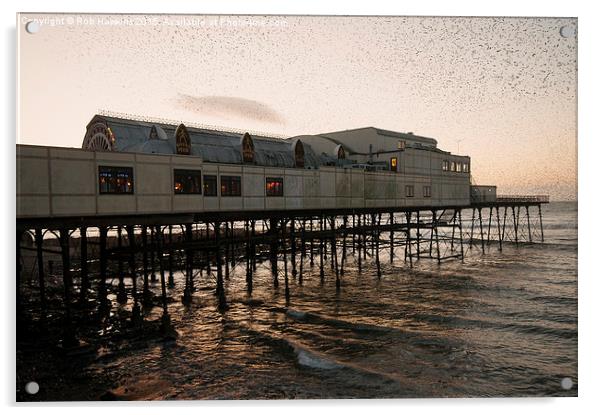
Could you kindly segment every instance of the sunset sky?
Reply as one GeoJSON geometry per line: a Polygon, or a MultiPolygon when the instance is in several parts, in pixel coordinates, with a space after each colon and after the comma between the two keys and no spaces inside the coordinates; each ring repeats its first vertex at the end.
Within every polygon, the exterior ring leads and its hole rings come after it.
{"type": "Polygon", "coordinates": [[[30,14],[18,16],[19,143],[80,147],[87,123],[99,109],[293,136],[372,126],[436,138],[441,149],[472,156],[472,175],[476,184],[497,184],[499,193],[545,193],[557,200],[576,199],[577,155],[576,135],[577,109],[577,19],[502,18],[242,16],[217,16],[39,15],[30,14]],[[40,30],[32,35],[25,30],[25,22],[39,18],[40,30]]]}

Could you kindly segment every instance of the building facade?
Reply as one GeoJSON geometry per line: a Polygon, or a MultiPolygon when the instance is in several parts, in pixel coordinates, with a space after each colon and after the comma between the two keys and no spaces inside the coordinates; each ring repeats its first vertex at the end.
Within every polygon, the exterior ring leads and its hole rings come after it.
{"type": "Polygon", "coordinates": [[[437,148],[437,140],[408,133],[399,133],[371,127],[316,135],[304,135],[285,139],[254,134],[214,130],[189,126],[96,115],[88,124],[81,149],[17,145],[17,217],[89,216],[94,215],[273,210],[375,208],[396,208],[406,206],[467,206],[471,203],[470,158],[449,153],[437,148]]]}

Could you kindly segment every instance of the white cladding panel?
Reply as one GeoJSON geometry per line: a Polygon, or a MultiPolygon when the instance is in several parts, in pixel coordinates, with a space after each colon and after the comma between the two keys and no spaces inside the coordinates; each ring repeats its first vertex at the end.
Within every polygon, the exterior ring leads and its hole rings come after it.
{"type": "Polygon", "coordinates": [[[17,182],[16,189],[17,195],[23,194],[34,195],[41,195],[49,193],[49,162],[47,158],[33,158],[24,156],[17,158],[16,167],[16,172],[17,182]]]}
{"type": "Polygon", "coordinates": [[[134,170],[134,192],[140,195],[172,195],[174,187],[173,178],[173,170],[169,164],[145,163],[137,163],[134,170]]]}
{"type": "Polygon", "coordinates": [[[293,171],[287,173],[284,177],[284,195],[288,198],[292,198],[301,199],[303,196],[303,175],[293,171]]]}
{"type": "Polygon", "coordinates": [[[137,212],[136,195],[127,195],[123,194],[119,195],[110,195],[104,194],[97,197],[97,210],[98,214],[111,214],[126,213],[137,212]]]}
{"type": "Polygon", "coordinates": [[[50,201],[48,196],[17,196],[16,201],[16,213],[17,217],[26,217],[47,216],[51,216],[50,207],[50,201]]]}
{"type": "Polygon", "coordinates": [[[77,196],[70,195],[66,196],[52,196],[52,209],[54,215],[94,215],[96,212],[96,199],[95,195],[87,196],[77,196]]]}
{"type": "Polygon", "coordinates": [[[251,170],[245,169],[242,181],[242,186],[244,190],[243,196],[248,197],[265,197],[265,177],[263,171],[258,171],[255,169],[251,170]]]}
{"type": "Polygon", "coordinates": [[[320,178],[320,196],[327,198],[331,197],[335,197],[336,193],[336,176],[334,168],[324,168],[319,170],[320,178]]]}
{"type": "Polygon", "coordinates": [[[171,203],[173,211],[180,212],[202,212],[204,209],[204,199],[201,195],[191,194],[178,194],[171,197],[171,203]]]}

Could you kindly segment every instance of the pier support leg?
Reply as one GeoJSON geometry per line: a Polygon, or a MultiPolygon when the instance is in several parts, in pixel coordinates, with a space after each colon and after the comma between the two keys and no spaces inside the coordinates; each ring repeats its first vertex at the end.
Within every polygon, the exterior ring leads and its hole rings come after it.
{"type": "Polygon", "coordinates": [[[173,238],[173,226],[169,224],[168,229],[168,240],[169,244],[168,255],[168,265],[169,271],[168,284],[169,288],[173,288],[175,286],[174,275],[174,261],[173,238]]]}
{"type": "Polygon", "coordinates": [[[351,255],[355,256],[355,214],[351,215],[351,230],[352,228],[351,237],[351,255]]]}
{"type": "Polygon", "coordinates": [[[132,297],[133,301],[132,312],[132,323],[136,326],[142,325],[142,317],[140,307],[138,300],[137,289],[137,278],[136,259],[135,254],[136,248],[136,244],[134,228],[131,224],[126,229],[128,234],[128,238],[130,246],[129,263],[130,272],[132,283],[132,297]]]}
{"type": "MultiPolygon", "coordinates": [[[[433,210],[433,227],[432,232],[434,232],[435,236],[436,249],[437,255],[437,259],[439,265],[441,262],[440,242],[439,238],[438,229],[439,221],[437,218],[437,212],[433,210]]],[[[442,216],[444,212],[443,210],[442,214],[442,216]]]]}
{"type": "Polygon", "coordinates": [[[483,231],[482,213],[482,209],[480,207],[478,210],[479,222],[480,236],[482,252],[484,255],[485,251],[485,241],[483,231]]]}
{"type": "Polygon", "coordinates": [[[323,217],[320,217],[320,234],[319,247],[320,265],[319,263],[320,271],[320,281],[322,285],[324,282],[324,239],[323,235],[324,227],[324,222],[323,217]]]}
{"type": "Polygon", "coordinates": [[[416,261],[419,261],[421,257],[421,239],[420,222],[421,224],[420,217],[420,210],[416,211],[416,220],[415,245],[416,249],[415,250],[415,255],[416,261]]]}
{"type": "Polygon", "coordinates": [[[506,233],[506,227],[507,211],[507,207],[504,207],[504,213],[502,231],[502,241],[506,240],[505,239],[506,233]]]}
{"type": "Polygon", "coordinates": [[[151,232],[151,236],[150,234],[151,239],[150,260],[150,273],[151,271],[150,280],[152,282],[156,282],[157,277],[156,276],[156,266],[155,251],[157,244],[157,236],[154,227],[150,228],[151,232]]]}
{"type": "Polygon", "coordinates": [[[372,245],[375,247],[375,257],[377,269],[377,275],[380,280],[382,273],[381,274],[380,254],[380,228],[381,216],[380,214],[376,215],[372,214],[373,236],[376,231],[376,237],[375,244],[372,245]]]}
{"type": "Polygon", "coordinates": [[[271,269],[273,280],[273,284],[276,289],[279,285],[278,276],[278,260],[277,256],[278,246],[278,223],[276,219],[270,219],[269,240],[270,253],[271,269]]]}
{"type": "Polygon", "coordinates": [[[251,233],[249,221],[245,222],[246,250],[246,277],[247,291],[249,295],[252,293],[253,287],[253,281],[252,277],[253,273],[253,269],[252,267],[253,261],[251,257],[252,253],[251,238],[251,233]]]}
{"type": "Polygon", "coordinates": [[[256,233],[256,222],[255,220],[251,220],[251,235],[252,241],[251,245],[252,267],[252,272],[255,272],[257,269],[257,251],[255,239],[256,233]]]}
{"type": "Polygon", "coordinates": [[[233,271],[236,265],[236,257],[234,240],[235,236],[235,228],[234,221],[231,221],[230,224],[230,256],[229,254],[230,262],[230,269],[233,271]]]}
{"type": "Polygon", "coordinates": [[[389,238],[390,238],[390,250],[389,259],[391,264],[393,263],[394,255],[394,213],[390,211],[390,226],[391,226],[389,238]]]}
{"type": "Polygon", "coordinates": [[[362,233],[362,246],[364,253],[364,261],[368,259],[368,235],[367,237],[368,232],[366,232],[366,228],[368,227],[368,220],[366,216],[367,215],[361,215],[363,216],[364,230],[362,233]]]}
{"type": "Polygon", "coordinates": [[[186,253],[185,285],[182,301],[185,304],[190,304],[192,300],[192,291],[193,261],[193,253],[190,245],[192,242],[192,224],[188,222],[185,226],[186,253]]]}
{"type": "Polygon", "coordinates": [[[451,244],[451,251],[453,255],[455,252],[455,234],[456,226],[458,226],[458,210],[454,210],[454,213],[452,219],[452,225],[451,244]]]}
{"type": "Polygon", "coordinates": [[[476,209],[474,207],[472,210],[471,228],[470,232],[469,249],[471,249],[473,245],[474,237],[474,231],[475,217],[475,213],[476,209]]]}
{"type": "Polygon", "coordinates": [[[121,226],[117,226],[118,240],[118,280],[119,278],[118,288],[117,301],[121,304],[127,303],[127,296],[125,288],[124,277],[124,268],[122,246],[122,230],[121,226]]]}
{"type": "MultiPolygon", "coordinates": [[[[331,230],[334,236],[334,238],[328,238],[328,242],[329,242],[331,246],[330,248],[331,255],[330,262],[331,270],[335,270],[336,245],[335,224],[336,218],[332,217],[330,223],[331,221],[331,230]]],[[[338,274],[338,269],[337,272],[338,274]]]]}
{"type": "MultiPolygon", "coordinates": [[[[41,322],[45,322],[47,315],[47,305],[45,285],[45,275],[43,253],[43,236],[42,229],[35,229],[35,239],[37,251],[38,275],[39,290],[40,296],[40,300],[41,322]]],[[[19,263],[16,264],[19,266],[19,263]]]]}
{"type": "Polygon", "coordinates": [[[295,221],[294,217],[290,219],[290,230],[291,262],[291,273],[293,279],[297,280],[297,266],[296,261],[297,251],[295,221]]]}
{"type": "Polygon", "coordinates": [[[229,249],[231,245],[230,243],[231,239],[231,232],[229,232],[229,222],[224,222],[224,234],[225,238],[224,255],[224,267],[225,279],[227,280],[229,279],[229,275],[230,269],[229,271],[230,259],[230,249],[229,249]]]}
{"type": "Polygon", "coordinates": [[[99,229],[99,283],[98,290],[99,312],[102,316],[110,311],[110,305],[107,296],[106,277],[107,279],[107,254],[106,250],[107,244],[107,228],[102,225],[99,229]]]}
{"type": "Polygon", "coordinates": [[[512,207],[513,223],[514,230],[515,242],[515,243],[518,248],[518,216],[515,211],[515,207],[514,206],[512,207]]]}
{"type": "Polygon", "coordinates": [[[527,221],[528,233],[528,237],[529,243],[532,243],[531,223],[530,218],[529,205],[524,208],[526,209],[527,221]]]}
{"type": "MultiPolygon", "coordinates": [[[[362,271],[362,237],[360,233],[358,233],[357,236],[356,240],[357,248],[357,254],[358,272],[361,273],[362,271]]],[[[358,231],[356,232],[363,232],[361,216],[359,214],[358,216],[357,222],[358,226],[358,231]]]]}
{"type": "Polygon", "coordinates": [[[217,279],[216,294],[218,298],[218,308],[221,312],[227,309],[227,303],[226,301],[224,284],[222,274],[222,267],[221,244],[221,238],[220,231],[221,223],[215,223],[215,249],[217,273],[217,279]]]}
{"type": "Polygon", "coordinates": [[[336,281],[335,279],[336,292],[339,293],[341,285],[339,269],[338,268],[337,250],[336,239],[336,218],[334,215],[331,219],[331,228],[332,232],[331,237],[331,242],[332,248],[331,252],[333,265],[335,271],[335,275],[336,281]]]}
{"type": "MultiPolygon", "coordinates": [[[[159,272],[161,281],[165,282],[165,274],[164,251],[164,232],[160,225],[156,227],[157,249],[157,254],[159,265],[159,272]]],[[[164,283],[161,284],[164,285],[164,283]]]]}
{"type": "Polygon", "coordinates": [[[150,291],[149,284],[149,275],[148,252],[148,230],[147,226],[142,226],[142,245],[143,255],[143,292],[142,301],[144,305],[150,305],[152,302],[152,295],[150,291]]]}
{"type": "Polygon", "coordinates": [[[345,214],[345,216],[343,216],[342,233],[342,252],[341,259],[340,272],[340,276],[343,277],[345,272],[345,264],[347,253],[347,228],[348,218],[345,214]]]}
{"type": "Polygon", "coordinates": [[[311,234],[310,243],[310,267],[314,268],[314,239],[313,228],[314,218],[312,217],[311,216],[309,224],[310,228],[310,236],[311,234]]]}
{"type": "Polygon", "coordinates": [[[405,254],[405,258],[410,260],[410,267],[413,267],[412,240],[413,240],[411,227],[412,223],[412,213],[407,211],[406,216],[406,235],[405,254]]]}
{"type": "Polygon", "coordinates": [[[501,252],[502,250],[503,236],[501,228],[500,218],[499,211],[499,207],[496,207],[497,226],[498,230],[499,251],[501,252]]]}
{"type": "Polygon", "coordinates": [[[76,347],[79,343],[76,338],[72,320],[71,298],[73,283],[70,266],[70,237],[68,229],[60,229],[60,240],[62,260],[65,311],[62,344],[64,348],[76,347]]]}
{"type": "Polygon", "coordinates": [[[544,241],[544,231],[542,217],[541,205],[539,203],[538,208],[539,220],[540,224],[541,240],[542,244],[544,241]]]}
{"type": "Polygon", "coordinates": [[[286,221],[284,218],[281,222],[282,238],[283,260],[284,273],[285,285],[285,298],[288,305],[290,298],[289,281],[288,274],[287,257],[286,236],[286,221]]]}
{"type": "Polygon", "coordinates": [[[490,239],[491,229],[492,219],[493,207],[489,207],[489,217],[487,235],[487,243],[488,247],[490,243],[490,239]]]}
{"type": "Polygon", "coordinates": [[[306,220],[304,219],[302,220],[301,235],[301,254],[299,264],[299,272],[298,281],[299,285],[303,285],[303,272],[304,262],[306,259],[306,220]]]}
{"type": "Polygon", "coordinates": [[[462,225],[462,211],[460,208],[458,211],[458,217],[460,241],[461,257],[462,260],[464,260],[464,246],[463,248],[464,239],[462,225]]]}
{"type": "Polygon", "coordinates": [[[87,229],[84,225],[80,229],[80,283],[79,302],[81,306],[87,305],[87,298],[90,287],[89,277],[88,272],[88,252],[87,233],[87,229]]]}

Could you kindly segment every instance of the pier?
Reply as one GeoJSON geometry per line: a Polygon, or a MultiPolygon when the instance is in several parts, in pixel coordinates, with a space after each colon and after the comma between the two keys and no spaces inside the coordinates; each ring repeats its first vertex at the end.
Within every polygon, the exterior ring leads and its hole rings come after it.
{"type": "Polygon", "coordinates": [[[255,273],[259,264],[269,264],[274,287],[283,286],[286,302],[290,300],[290,285],[303,283],[317,275],[324,290],[341,291],[345,286],[345,274],[351,267],[361,271],[370,260],[376,269],[376,275],[365,278],[382,278],[381,261],[398,262],[412,268],[418,261],[462,261],[468,251],[477,250],[485,256],[489,249],[503,250],[507,246],[544,242],[542,204],[549,203],[548,196],[498,196],[495,201],[482,202],[476,201],[466,206],[428,206],[385,208],[208,212],[147,215],[129,214],[125,215],[17,218],[16,257],[17,317],[44,326],[51,315],[62,320],[62,347],[71,348],[78,345],[78,328],[74,315],[106,317],[116,305],[130,303],[130,318],[133,329],[144,324],[141,307],[161,308],[160,334],[169,340],[175,338],[168,310],[168,296],[178,298],[185,304],[191,304],[192,296],[200,281],[211,281],[219,309],[225,311],[228,307],[228,294],[224,287],[224,279],[245,277],[248,295],[252,297],[255,273]],[[47,292],[49,277],[61,288],[60,304],[55,297],[52,302],[47,292]],[[185,274],[185,285],[179,292],[174,292],[174,274],[177,270],[185,274]],[[150,284],[159,281],[160,293],[153,293],[150,284]],[[329,267],[334,281],[325,280],[325,271],[329,267]]]}

